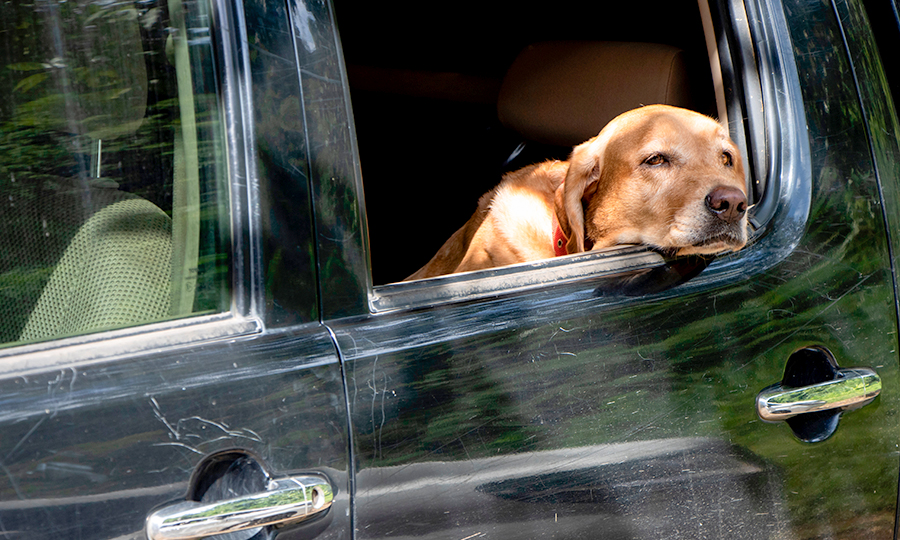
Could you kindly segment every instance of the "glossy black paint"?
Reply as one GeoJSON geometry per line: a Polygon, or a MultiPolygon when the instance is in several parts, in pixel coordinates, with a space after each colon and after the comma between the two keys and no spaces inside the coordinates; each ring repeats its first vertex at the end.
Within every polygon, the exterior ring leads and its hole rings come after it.
{"type": "Polygon", "coordinates": [[[233,313],[158,328],[150,327],[62,343],[41,352],[4,357],[0,379],[0,538],[144,538],[144,520],[154,508],[190,497],[192,478],[207,456],[234,449],[255,457],[271,475],[289,475],[318,470],[331,480],[336,500],[326,519],[298,528],[281,529],[282,537],[350,538],[350,494],[348,422],[342,374],[332,337],[318,321],[316,274],[300,103],[301,90],[292,38],[294,34],[285,7],[249,2],[245,7],[221,2],[212,25],[222,86],[221,105],[233,123],[229,128],[234,261],[233,313]]]}
{"type": "Polygon", "coordinates": [[[345,73],[340,52],[339,39],[330,2],[294,0],[289,2],[296,54],[303,97],[301,103],[305,134],[310,142],[308,168],[315,209],[315,246],[317,251],[322,317],[326,319],[364,312],[368,307],[367,292],[370,281],[366,250],[367,240],[362,200],[358,191],[359,163],[356,157],[352,119],[345,73]]]}
{"type": "Polygon", "coordinates": [[[245,14],[248,49],[239,49],[239,54],[246,54],[250,63],[249,84],[251,89],[254,139],[258,180],[252,188],[259,189],[263,270],[264,274],[266,311],[271,325],[282,326],[312,321],[318,319],[318,299],[312,237],[310,186],[310,160],[306,137],[307,122],[301,107],[303,91],[297,69],[295,31],[287,5],[246,2],[245,14]]]}
{"type": "Polygon", "coordinates": [[[230,448],[243,448],[262,458],[266,467],[281,475],[313,468],[327,473],[337,485],[345,512],[347,501],[347,462],[342,382],[330,339],[315,329],[301,329],[197,347],[192,350],[174,349],[91,365],[72,365],[48,371],[23,370],[2,380],[3,477],[0,519],[4,536],[12,538],[92,538],[141,537],[147,511],[158,505],[186,497],[191,472],[204,456],[230,448]]]}

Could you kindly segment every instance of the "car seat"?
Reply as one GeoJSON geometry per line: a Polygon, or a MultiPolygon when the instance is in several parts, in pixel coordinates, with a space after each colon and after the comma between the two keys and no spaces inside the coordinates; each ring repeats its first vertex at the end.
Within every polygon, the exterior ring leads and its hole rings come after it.
{"type": "MultiPolygon", "coordinates": [[[[0,342],[43,340],[150,322],[191,313],[197,264],[197,248],[199,231],[197,141],[186,39],[175,39],[174,48],[181,120],[169,150],[173,155],[173,219],[152,202],[118,189],[118,185],[103,177],[103,148],[118,139],[134,136],[145,119],[148,83],[139,23],[134,17],[100,16],[85,8],[83,25],[101,26],[96,35],[104,38],[115,34],[116,47],[103,47],[103,54],[118,54],[105,66],[115,71],[116,88],[100,96],[95,92],[68,92],[62,117],[66,119],[60,138],[60,146],[79,141],[90,140],[90,167],[79,170],[75,178],[60,179],[61,187],[42,182],[19,194],[16,219],[6,222],[23,234],[6,234],[3,242],[12,243],[34,232],[23,229],[43,230],[39,243],[17,251],[23,255],[14,269],[0,268],[0,277],[20,269],[38,268],[38,272],[24,272],[44,283],[36,300],[27,296],[34,283],[25,288],[25,295],[0,295],[0,342]],[[23,306],[8,306],[23,301],[29,306],[23,325],[23,306]]],[[[86,41],[63,41],[60,57],[66,60],[65,71],[86,68],[97,55],[96,44],[81,45],[86,41]]],[[[172,0],[169,9],[172,26],[185,36],[180,0],[172,0]]],[[[59,92],[59,85],[48,92],[59,92]]],[[[49,19],[47,25],[60,24],[49,19]]]]}
{"type": "Polygon", "coordinates": [[[621,113],[644,105],[665,104],[689,108],[696,108],[684,52],[673,46],[650,43],[571,41],[540,42],[526,47],[513,62],[502,82],[497,103],[498,116],[503,125],[521,136],[522,141],[507,160],[507,169],[513,169],[548,158],[565,159],[572,147],[596,136],[607,123],[621,113]]]}

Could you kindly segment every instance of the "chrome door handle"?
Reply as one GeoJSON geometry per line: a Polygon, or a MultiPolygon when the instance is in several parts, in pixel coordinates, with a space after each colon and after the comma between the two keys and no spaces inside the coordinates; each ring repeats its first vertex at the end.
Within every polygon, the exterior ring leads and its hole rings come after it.
{"type": "Polygon", "coordinates": [[[797,388],[785,387],[779,383],[766,388],[757,395],[757,412],[762,420],[772,422],[782,421],[804,413],[838,409],[843,410],[855,409],[866,405],[879,395],[882,387],[881,379],[873,370],[866,368],[844,368],[838,370],[838,375],[836,379],[812,385],[797,388]]]}
{"type": "Polygon", "coordinates": [[[310,475],[269,480],[266,491],[235,498],[208,503],[186,501],[165,507],[152,513],[147,519],[147,535],[150,540],[188,540],[266,526],[301,522],[325,513],[332,504],[333,494],[331,486],[324,477],[310,475]]]}

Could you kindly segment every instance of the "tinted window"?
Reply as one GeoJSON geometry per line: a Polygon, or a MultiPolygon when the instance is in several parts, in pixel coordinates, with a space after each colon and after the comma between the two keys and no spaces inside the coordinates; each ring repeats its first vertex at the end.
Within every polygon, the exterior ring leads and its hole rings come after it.
{"type": "Polygon", "coordinates": [[[227,222],[221,132],[205,4],[171,2],[114,3],[85,0],[4,4],[0,10],[0,165],[0,343],[36,341],[228,309],[227,254],[222,248],[227,222]]]}

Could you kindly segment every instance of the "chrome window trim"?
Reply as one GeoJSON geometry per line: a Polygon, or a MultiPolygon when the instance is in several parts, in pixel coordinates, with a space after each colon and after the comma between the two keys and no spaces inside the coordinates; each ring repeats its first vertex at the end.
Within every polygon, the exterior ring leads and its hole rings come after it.
{"type": "Polygon", "coordinates": [[[219,79],[222,121],[225,128],[226,168],[228,179],[230,219],[232,289],[231,294],[231,311],[239,316],[261,318],[264,301],[264,292],[260,275],[262,264],[262,251],[259,240],[261,226],[259,213],[255,210],[259,204],[259,177],[255,159],[256,151],[252,134],[253,114],[249,51],[242,3],[225,0],[210,0],[214,14],[211,29],[215,67],[223,70],[219,79]]]}
{"type": "Polygon", "coordinates": [[[154,351],[203,342],[259,334],[263,329],[261,320],[254,318],[244,318],[226,312],[217,314],[173,320],[40,342],[21,345],[13,345],[0,349],[0,376],[5,377],[27,376],[32,373],[57,369],[62,370],[80,368],[85,366],[154,351]]]}
{"type": "MultiPolygon", "coordinates": [[[[805,168],[809,168],[809,149],[806,120],[799,88],[799,78],[793,56],[793,50],[780,0],[744,0],[745,7],[757,64],[757,73],[766,75],[757,77],[762,98],[760,114],[754,117],[749,127],[760,137],[754,140],[764,142],[765,151],[765,161],[757,164],[757,173],[766,183],[760,199],[756,201],[753,215],[760,226],[764,226],[772,220],[786,191],[783,182],[794,185],[797,180],[780,174],[783,160],[791,156],[791,143],[800,144],[805,154],[805,168]],[[775,73],[785,74],[785,80],[780,82],[774,77],[775,73]]],[[[811,171],[803,178],[811,181],[811,171]]]]}
{"type": "MultiPolygon", "coordinates": [[[[729,104],[730,111],[729,126],[733,133],[740,132],[740,137],[744,140],[746,161],[750,183],[748,194],[754,203],[759,203],[769,186],[768,170],[765,166],[769,152],[767,134],[768,130],[767,119],[764,115],[766,101],[763,95],[763,85],[760,75],[761,59],[757,52],[756,34],[752,31],[749,21],[747,6],[743,0],[727,0],[723,6],[727,14],[721,24],[727,25],[725,45],[729,48],[732,84],[735,94],[729,104]]],[[[755,208],[754,215],[758,224],[767,220],[760,218],[759,208],[755,208]]]]}
{"type": "Polygon", "coordinates": [[[665,264],[662,256],[641,246],[623,246],[606,250],[573,255],[470,272],[461,273],[414,281],[393,283],[375,288],[371,298],[372,307],[377,311],[383,312],[423,305],[431,306],[522,292],[548,285],[614,276],[652,268],[665,264]]]}

